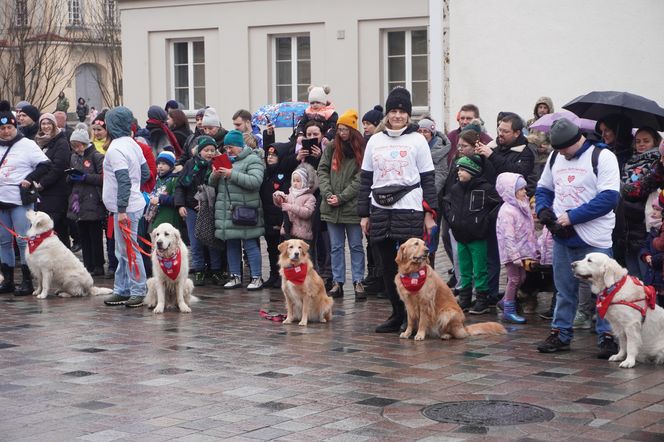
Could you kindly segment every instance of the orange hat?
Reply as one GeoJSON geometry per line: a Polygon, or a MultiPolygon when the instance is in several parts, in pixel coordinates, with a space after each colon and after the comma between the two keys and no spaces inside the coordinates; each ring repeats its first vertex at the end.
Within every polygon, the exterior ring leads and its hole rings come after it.
{"type": "Polygon", "coordinates": [[[358,120],[359,116],[357,110],[353,109],[349,109],[340,116],[337,121],[337,125],[342,124],[353,129],[358,130],[358,120]]]}

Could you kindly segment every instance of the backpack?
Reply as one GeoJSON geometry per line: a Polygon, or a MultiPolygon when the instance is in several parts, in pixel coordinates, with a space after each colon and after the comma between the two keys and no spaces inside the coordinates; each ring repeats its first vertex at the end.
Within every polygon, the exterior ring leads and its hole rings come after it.
{"type": "MultiPolygon", "coordinates": [[[[601,148],[594,145],[591,147],[593,148],[591,160],[593,171],[596,177],[598,176],[598,166],[599,156],[601,152],[601,148]]],[[[558,150],[554,150],[551,155],[549,162],[549,169],[551,170],[554,163],[559,152],[558,150]]]]}

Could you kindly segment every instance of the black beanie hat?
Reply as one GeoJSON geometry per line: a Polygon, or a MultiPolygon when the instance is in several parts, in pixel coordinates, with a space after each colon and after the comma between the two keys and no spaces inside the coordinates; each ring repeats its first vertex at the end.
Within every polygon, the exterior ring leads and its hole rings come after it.
{"type": "Polygon", "coordinates": [[[383,111],[383,107],[380,105],[375,105],[373,109],[365,113],[362,118],[362,122],[366,121],[374,125],[374,126],[378,126],[384,117],[383,111]]]}
{"type": "Polygon", "coordinates": [[[412,113],[412,107],[411,96],[409,91],[403,87],[397,86],[390,92],[387,98],[385,108],[385,112],[388,113],[392,110],[396,109],[400,109],[404,111],[409,115],[413,114],[412,113]]]}
{"type": "Polygon", "coordinates": [[[39,121],[40,113],[40,112],[35,106],[31,105],[27,105],[27,106],[22,107],[21,112],[26,114],[29,117],[36,123],[39,121]]]}
{"type": "Polygon", "coordinates": [[[551,145],[552,148],[558,150],[567,148],[573,145],[581,139],[581,132],[576,125],[566,118],[560,118],[553,123],[549,133],[551,145]]]}
{"type": "Polygon", "coordinates": [[[9,102],[5,100],[0,101],[0,126],[6,125],[10,124],[16,127],[17,125],[16,119],[13,114],[11,110],[11,106],[9,102]]]}

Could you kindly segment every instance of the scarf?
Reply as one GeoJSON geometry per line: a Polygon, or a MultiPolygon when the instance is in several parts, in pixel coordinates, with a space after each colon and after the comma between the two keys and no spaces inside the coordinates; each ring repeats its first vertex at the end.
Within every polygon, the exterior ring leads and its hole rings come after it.
{"type": "Polygon", "coordinates": [[[296,266],[288,267],[283,268],[284,275],[286,279],[296,285],[302,285],[306,279],[308,268],[306,263],[302,263],[296,266]]]}
{"type": "Polygon", "coordinates": [[[648,308],[655,309],[656,303],[656,291],[654,287],[650,286],[646,286],[636,277],[626,275],[612,286],[605,288],[597,298],[596,304],[598,316],[603,319],[604,319],[610,305],[614,305],[616,304],[629,306],[639,311],[644,319],[648,308]],[[613,299],[616,293],[618,293],[628,279],[628,277],[632,279],[633,283],[640,287],[644,287],[645,298],[639,299],[632,301],[619,301],[613,302],[613,299]],[[643,308],[634,303],[644,301],[647,305],[643,308]]]}
{"type": "Polygon", "coordinates": [[[177,139],[173,133],[163,121],[156,119],[147,119],[147,124],[151,124],[160,128],[166,135],[172,147],[174,148],[176,157],[180,157],[183,152],[182,148],[177,140],[177,139]]]}
{"type": "Polygon", "coordinates": [[[201,171],[205,171],[204,181],[202,182],[207,183],[212,170],[210,166],[210,162],[205,160],[198,154],[193,158],[194,165],[190,173],[185,175],[181,177],[181,181],[184,187],[189,187],[193,180],[194,176],[197,176],[201,171]]]}
{"type": "Polygon", "coordinates": [[[35,251],[44,240],[50,237],[56,235],[53,229],[43,233],[33,236],[27,238],[28,250],[30,254],[34,253],[35,251]]]}
{"type": "Polygon", "coordinates": [[[162,256],[157,255],[157,259],[159,263],[160,267],[163,272],[167,276],[172,280],[176,280],[180,272],[181,262],[181,252],[179,248],[176,253],[172,256],[168,258],[160,257],[162,256]]]}
{"type": "Polygon", "coordinates": [[[34,141],[42,148],[43,148],[56,136],[60,133],[60,131],[57,127],[54,132],[50,135],[47,135],[40,131],[37,134],[34,141]]]}
{"type": "Polygon", "coordinates": [[[313,120],[318,121],[327,121],[336,111],[334,105],[329,101],[326,106],[317,111],[313,110],[310,105],[304,112],[306,116],[313,120]]]}
{"type": "Polygon", "coordinates": [[[418,272],[411,273],[406,275],[400,274],[399,276],[404,288],[413,294],[417,294],[422,287],[425,283],[427,278],[427,271],[426,267],[422,267],[418,272]]]}
{"type": "Polygon", "coordinates": [[[0,146],[7,147],[11,147],[20,140],[25,137],[19,132],[17,132],[17,134],[13,139],[9,140],[0,140],[0,146]]]}

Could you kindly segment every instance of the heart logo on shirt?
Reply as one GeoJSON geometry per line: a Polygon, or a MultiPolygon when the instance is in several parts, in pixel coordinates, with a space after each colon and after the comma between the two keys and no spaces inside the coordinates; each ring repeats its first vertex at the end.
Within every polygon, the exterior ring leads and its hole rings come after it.
{"type": "Polygon", "coordinates": [[[284,174],[278,174],[277,177],[279,180],[283,180],[284,176],[284,174]]]}
{"type": "Polygon", "coordinates": [[[390,154],[390,156],[394,159],[396,159],[399,154],[397,151],[392,151],[390,154]]]}
{"type": "Polygon", "coordinates": [[[575,176],[571,176],[571,175],[567,177],[568,182],[571,183],[575,180],[575,176]]]}
{"type": "Polygon", "coordinates": [[[273,185],[275,190],[278,190],[280,188],[280,184],[278,183],[274,183],[273,185]]]}
{"type": "Polygon", "coordinates": [[[404,150],[400,151],[400,155],[401,157],[405,157],[407,155],[407,151],[402,151],[404,150]]]}

